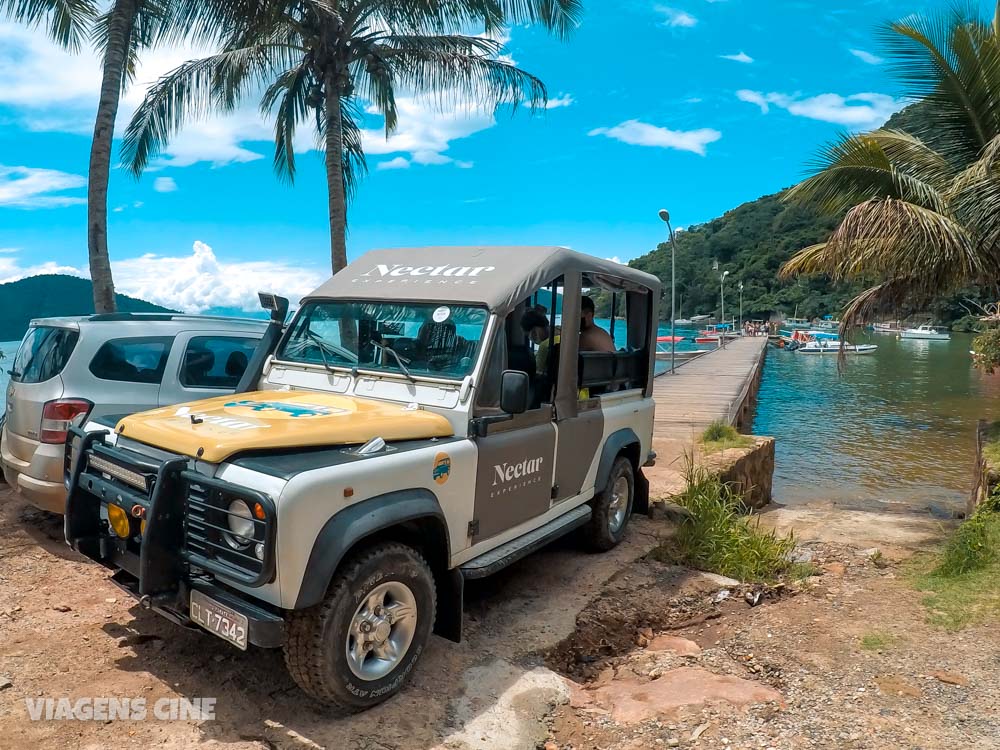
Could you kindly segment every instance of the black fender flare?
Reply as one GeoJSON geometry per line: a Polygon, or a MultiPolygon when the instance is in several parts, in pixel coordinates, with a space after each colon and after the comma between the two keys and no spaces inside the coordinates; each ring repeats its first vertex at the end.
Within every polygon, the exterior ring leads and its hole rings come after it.
{"type": "Polygon", "coordinates": [[[444,551],[444,560],[450,560],[450,542],[447,523],[437,497],[428,489],[417,488],[391,492],[361,501],[342,510],[328,520],[315,538],[293,609],[302,609],[316,605],[323,600],[332,579],[345,556],[357,543],[372,535],[398,525],[422,519],[433,519],[439,522],[444,532],[448,548],[444,551]]]}
{"type": "Polygon", "coordinates": [[[623,428],[609,435],[604,444],[595,482],[596,491],[600,493],[607,484],[614,461],[623,449],[633,444],[640,448],[641,443],[635,432],[630,428],[623,428]]]}

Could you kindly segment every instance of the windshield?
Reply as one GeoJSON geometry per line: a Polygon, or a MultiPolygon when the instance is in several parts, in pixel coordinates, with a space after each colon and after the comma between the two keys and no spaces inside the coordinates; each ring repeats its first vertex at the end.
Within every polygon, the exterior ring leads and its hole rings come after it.
{"type": "Polygon", "coordinates": [[[424,303],[366,303],[339,301],[315,301],[306,304],[298,314],[277,356],[281,360],[333,367],[385,371],[411,376],[462,379],[473,371],[489,312],[481,307],[424,303]]]}

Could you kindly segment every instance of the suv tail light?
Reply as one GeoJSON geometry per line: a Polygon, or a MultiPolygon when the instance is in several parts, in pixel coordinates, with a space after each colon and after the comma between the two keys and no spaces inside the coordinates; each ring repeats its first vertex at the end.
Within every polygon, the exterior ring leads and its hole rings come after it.
{"type": "Polygon", "coordinates": [[[61,399],[46,402],[43,408],[40,435],[40,442],[51,444],[65,443],[68,430],[74,419],[82,415],[87,415],[93,406],[91,402],[80,399],[61,399]]]}

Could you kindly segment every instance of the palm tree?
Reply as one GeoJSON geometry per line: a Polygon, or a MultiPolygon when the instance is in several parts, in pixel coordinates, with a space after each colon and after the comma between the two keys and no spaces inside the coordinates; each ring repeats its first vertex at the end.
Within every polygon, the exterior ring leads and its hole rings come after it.
{"type": "Polygon", "coordinates": [[[1000,97],[1000,2],[994,18],[989,23],[973,17],[969,11],[954,11],[936,18],[911,17],[884,27],[880,32],[893,72],[910,97],[920,101],[903,114],[906,130],[888,127],[866,134],[846,136],[823,152],[815,174],[788,192],[787,200],[815,204],[827,212],[845,217],[827,241],[800,251],[782,269],[783,276],[821,272],[836,280],[863,281],[871,286],[849,304],[841,318],[842,330],[901,309],[916,310],[969,283],[996,285],[1000,278],[1000,97]]]}
{"type": "Polygon", "coordinates": [[[262,113],[275,115],[274,169],[282,178],[294,181],[296,164],[293,141],[298,126],[311,121],[325,149],[328,190],[332,272],[336,273],[346,265],[347,205],[366,169],[361,122],[364,101],[384,117],[386,136],[398,127],[396,96],[402,89],[426,96],[441,104],[456,97],[468,97],[483,107],[516,106],[523,100],[538,107],[547,95],[542,81],[499,57],[503,44],[494,38],[508,23],[538,22],[563,36],[573,28],[580,13],[579,0],[230,0],[204,1],[213,23],[227,31],[220,53],[184,64],[161,79],[149,92],[126,131],[122,161],[137,177],[188,117],[203,116],[214,110],[232,111],[249,97],[259,96],[262,113]],[[464,33],[476,27],[485,29],[483,36],[464,33]]]}
{"type": "Polygon", "coordinates": [[[76,51],[88,34],[103,59],[103,74],[89,162],[87,235],[90,273],[93,289],[95,311],[99,313],[114,312],[116,308],[114,285],[110,264],[107,239],[107,198],[114,130],[121,94],[134,75],[139,54],[170,28],[172,5],[171,0],[114,0],[103,14],[98,14],[103,3],[98,0],[0,0],[0,14],[32,27],[45,26],[51,38],[65,48],[76,51]]]}

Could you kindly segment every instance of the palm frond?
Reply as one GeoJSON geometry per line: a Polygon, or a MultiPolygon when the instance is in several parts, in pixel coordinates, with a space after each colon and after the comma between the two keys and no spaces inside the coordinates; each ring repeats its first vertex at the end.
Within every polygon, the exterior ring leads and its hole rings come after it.
{"type": "Polygon", "coordinates": [[[442,105],[471,100],[479,107],[494,109],[502,105],[515,106],[523,101],[533,109],[542,106],[547,99],[546,87],[539,78],[507,62],[482,55],[442,49],[433,41],[434,37],[409,37],[411,44],[404,47],[379,46],[379,55],[391,65],[394,81],[442,105]],[[412,43],[417,39],[425,39],[428,43],[412,43]]]}
{"type": "Polygon", "coordinates": [[[260,106],[262,114],[267,114],[278,104],[275,114],[275,153],[273,163],[275,174],[293,184],[296,170],[294,147],[294,137],[298,124],[309,116],[308,94],[312,81],[307,64],[303,64],[284,72],[278,78],[264,93],[260,106]]]}
{"type": "Polygon", "coordinates": [[[263,45],[247,48],[233,49],[205,58],[185,63],[164,76],[152,86],[127,127],[121,149],[122,164],[137,178],[153,157],[159,153],[163,146],[183,125],[186,120],[204,117],[214,110],[231,111],[251,92],[267,84],[275,67],[288,64],[288,50],[279,46],[263,45]]]}
{"type": "Polygon", "coordinates": [[[94,0],[0,0],[0,17],[5,17],[31,28],[44,27],[49,37],[60,46],[74,52],[79,50],[91,24],[98,14],[98,3],[94,0]]]}

